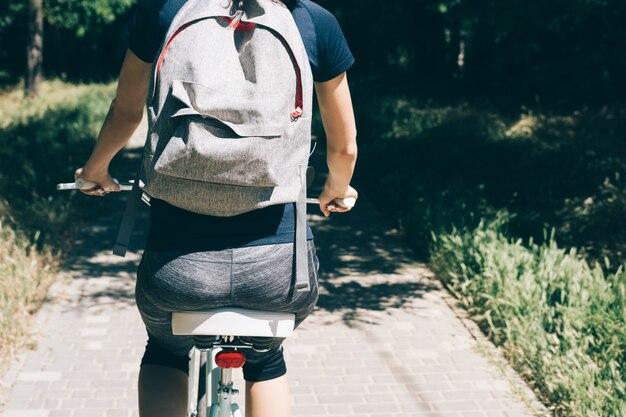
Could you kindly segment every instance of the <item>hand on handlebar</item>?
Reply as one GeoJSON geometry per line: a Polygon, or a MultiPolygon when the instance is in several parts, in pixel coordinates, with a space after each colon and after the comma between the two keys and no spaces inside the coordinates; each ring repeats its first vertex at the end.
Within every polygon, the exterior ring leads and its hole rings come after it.
{"type": "Polygon", "coordinates": [[[352,206],[349,207],[343,206],[335,200],[343,199],[349,201],[348,199],[358,199],[358,192],[349,185],[345,190],[333,190],[326,186],[319,197],[319,203],[320,209],[326,217],[330,216],[331,212],[346,212],[352,209],[352,206]]]}
{"type": "Polygon", "coordinates": [[[90,183],[94,183],[93,187],[86,189],[80,189],[81,192],[88,195],[103,196],[110,192],[119,192],[121,189],[119,183],[112,178],[107,172],[101,173],[92,173],[85,170],[85,168],[80,168],[75,171],[75,180],[80,178],[90,183]]]}

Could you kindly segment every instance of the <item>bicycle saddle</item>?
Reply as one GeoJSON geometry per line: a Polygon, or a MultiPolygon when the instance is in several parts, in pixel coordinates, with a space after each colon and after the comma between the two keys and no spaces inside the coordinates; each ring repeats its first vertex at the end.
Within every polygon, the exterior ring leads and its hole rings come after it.
{"type": "Polygon", "coordinates": [[[234,308],[222,308],[199,311],[172,312],[172,330],[174,335],[211,336],[242,336],[287,338],[293,333],[295,315],[291,313],[254,310],[232,307],[234,308]]]}

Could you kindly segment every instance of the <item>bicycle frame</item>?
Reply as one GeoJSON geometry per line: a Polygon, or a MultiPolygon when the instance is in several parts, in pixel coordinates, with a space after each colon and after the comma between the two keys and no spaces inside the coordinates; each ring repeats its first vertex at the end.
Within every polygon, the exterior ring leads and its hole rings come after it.
{"type": "MultiPolygon", "coordinates": [[[[216,364],[215,357],[222,350],[222,346],[218,346],[208,349],[199,349],[194,347],[190,356],[188,411],[188,417],[242,417],[240,407],[233,400],[233,396],[240,392],[233,387],[233,368],[219,368],[216,364]],[[205,367],[203,373],[202,366],[204,361],[205,367]]],[[[232,345],[228,344],[223,347],[243,349],[252,348],[252,346],[232,345]]]]}

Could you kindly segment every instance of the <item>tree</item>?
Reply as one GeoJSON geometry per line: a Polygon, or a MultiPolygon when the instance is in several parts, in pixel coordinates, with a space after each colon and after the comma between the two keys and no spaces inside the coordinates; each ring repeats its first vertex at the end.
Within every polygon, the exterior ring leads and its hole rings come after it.
{"type": "Polygon", "coordinates": [[[128,20],[131,9],[136,0],[0,0],[0,88],[5,85],[12,85],[23,77],[25,93],[31,95],[36,93],[37,80],[46,75],[80,80],[109,79],[119,70],[119,64],[124,50],[120,35],[128,20]]]}
{"type": "Polygon", "coordinates": [[[25,81],[25,94],[29,97],[35,96],[38,92],[42,72],[43,54],[43,17],[42,0],[28,0],[29,7],[28,12],[28,33],[27,56],[27,71],[25,81]]]}

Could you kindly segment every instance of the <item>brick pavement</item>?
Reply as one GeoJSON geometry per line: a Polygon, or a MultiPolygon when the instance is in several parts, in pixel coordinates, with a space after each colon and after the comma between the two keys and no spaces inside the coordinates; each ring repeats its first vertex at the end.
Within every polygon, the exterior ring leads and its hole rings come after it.
{"type": "MultiPolygon", "coordinates": [[[[495,350],[451,303],[451,299],[432,278],[426,267],[414,261],[395,231],[385,225],[370,204],[363,199],[350,215],[327,218],[314,214],[310,215],[320,256],[322,292],[317,310],[285,344],[293,397],[293,416],[496,417],[526,417],[546,413],[530,392],[504,364],[495,350]]],[[[125,259],[110,257],[109,250],[117,218],[105,218],[85,236],[64,269],[67,278],[56,283],[51,292],[51,300],[39,314],[34,326],[39,342],[36,349],[22,354],[4,378],[4,384],[11,386],[1,414],[5,417],[137,417],[136,378],[146,336],[133,299],[133,275],[138,261],[142,238],[135,237],[135,250],[125,259]]]]}

